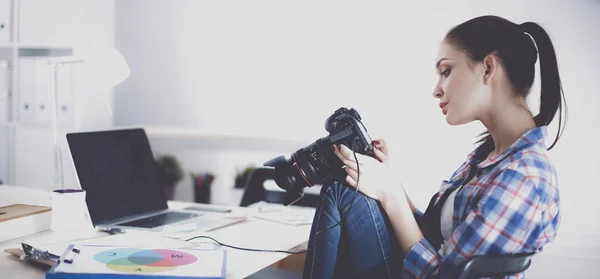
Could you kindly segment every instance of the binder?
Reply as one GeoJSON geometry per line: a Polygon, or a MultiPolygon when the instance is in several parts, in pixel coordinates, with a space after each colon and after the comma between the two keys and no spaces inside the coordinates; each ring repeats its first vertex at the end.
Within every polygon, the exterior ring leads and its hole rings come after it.
{"type": "Polygon", "coordinates": [[[32,76],[21,76],[21,78],[29,78],[33,81],[32,90],[34,103],[33,114],[34,112],[35,123],[40,124],[49,124],[51,115],[50,77],[50,73],[47,60],[50,57],[44,56],[33,57],[33,68],[30,74],[32,76]]]}
{"type": "Polygon", "coordinates": [[[18,106],[17,115],[18,119],[21,124],[34,124],[36,121],[36,113],[37,101],[36,103],[37,79],[38,76],[36,67],[39,63],[37,62],[38,58],[34,57],[20,57],[18,61],[19,65],[19,93],[17,97],[18,101],[18,106]]]}
{"type": "Polygon", "coordinates": [[[131,247],[123,247],[92,245],[70,245],[57,262],[46,274],[46,279],[102,279],[106,278],[125,279],[141,279],[145,278],[152,279],[217,279],[226,278],[226,265],[227,251],[221,248],[197,250],[192,248],[182,249],[154,249],[131,247]],[[207,266],[216,263],[220,265],[207,266]]]}

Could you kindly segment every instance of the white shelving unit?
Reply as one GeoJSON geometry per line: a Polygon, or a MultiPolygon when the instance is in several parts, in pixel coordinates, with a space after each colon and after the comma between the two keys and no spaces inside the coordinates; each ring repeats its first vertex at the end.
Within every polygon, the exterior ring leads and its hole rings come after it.
{"type": "MultiPolygon", "coordinates": [[[[14,44],[10,44],[6,45],[9,47],[13,47],[22,50],[33,50],[37,49],[44,50],[58,50],[71,51],[73,48],[73,46],[67,45],[51,45],[53,44],[43,45],[26,44],[12,43],[14,44]]],[[[3,46],[1,45],[0,45],[1,48],[3,46]]]]}
{"type": "MultiPolygon", "coordinates": [[[[0,61],[6,61],[8,66],[2,74],[7,78],[5,84],[0,84],[0,93],[7,92],[2,96],[6,100],[0,100],[0,148],[0,179],[3,184],[20,184],[17,180],[17,160],[28,156],[23,156],[29,143],[37,141],[49,143],[51,141],[42,138],[34,139],[27,138],[27,143],[22,142],[23,136],[21,131],[30,136],[45,134],[50,128],[50,122],[45,115],[49,113],[50,108],[48,83],[42,82],[40,78],[49,79],[50,73],[44,76],[44,63],[47,58],[54,56],[72,55],[75,49],[74,43],[81,39],[73,36],[80,36],[81,32],[74,32],[67,26],[76,26],[79,30],[83,24],[69,21],[75,19],[83,18],[83,4],[78,4],[76,0],[60,0],[56,1],[34,0],[0,0],[0,22],[4,27],[0,31],[0,50],[0,61]],[[81,16],[71,17],[65,15],[78,12],[81,16]],[[33,68],[37,73],[29,73],[33,68]],[[35,67],[30,67],[35,60],[35,67]],[[70,38],[69,32],[74,33],[70,38]],[[26,118],[25,115],[34,115],[26,118]],[[3,9],[8,6],[8,10],[3,9]]],[[[73,104],[63,104],[61,112],[70,111],[73,104]]],[[[27,161],[21,160],[20,163],[26,165],[27,161]]]]}

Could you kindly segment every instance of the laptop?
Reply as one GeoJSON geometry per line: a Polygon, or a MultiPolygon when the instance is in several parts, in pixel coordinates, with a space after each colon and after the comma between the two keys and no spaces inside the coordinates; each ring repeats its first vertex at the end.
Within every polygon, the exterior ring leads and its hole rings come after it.
{"type": "Polygon", "coordinates": [[[86,201],[91,221],[96,229],[105,230],[115,229],[128,230],[161,231],[168,225],[174,226],[187,223],[196,222],[196,230],[205,231],[231,224],[240,220],[221,218],[206,218],[205,214],[197,211],[175,210],[169,209],[162,185],[159,184],[158,166],[153,155],[147,135],[142,128],[70,133],[66,134],[68,146],[72,159],[80,188],[86,191],[86,201]]]}

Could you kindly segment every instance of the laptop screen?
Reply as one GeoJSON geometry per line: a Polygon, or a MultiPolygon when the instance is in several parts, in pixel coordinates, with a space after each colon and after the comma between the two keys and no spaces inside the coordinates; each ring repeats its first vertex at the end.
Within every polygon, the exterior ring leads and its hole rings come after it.
{"type": "Polygon", "coordinates": [[[91,219],[94,225],[105,223],[112,220],[151,211],[166,209],[167,205],[162,187],[158,182],[158,167],[154,159],[149,142],[144,129],[132,129],[71,133],[67,134],[67,140],[78,178],[82,189],[86,191],[86,201],[91,219]]]}

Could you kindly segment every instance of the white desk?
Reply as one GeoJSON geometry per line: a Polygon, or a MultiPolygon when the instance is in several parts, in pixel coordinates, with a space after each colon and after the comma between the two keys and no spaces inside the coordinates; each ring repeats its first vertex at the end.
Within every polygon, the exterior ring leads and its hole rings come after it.
{"type": "MultiPolygon", "coordinates": [[[[248,248],[287,250],[298,251],[306,248],[310,231],[310,225],[292,226],[250,217],[246,221],[200,234],[212,237],[223,243],[248,248]]],[[[244,278],[289,256],[290,254],[278,253],[250,252],[226,248],[228,252],[227,265],[227,278],[244,278]]],[[[20,247],[14,240],[0,242],[0,277],[5,279],[14,278],[45,278],[46,268],[42,267],[37,267],[27,262],[22,261],[4,252],[4,249],[20,247]]],[[[43,237],[49,239],[63,239],[65,238],[51,231],[47,231],[24,237],[19,239],[25,242],[32,239],[43,237]]],[[[24,196],[22,191],[7,190],[6,186],[0,186],[0,197],[5,200],[8,194],[20,199],[24,196]]],[[[169,207],[178,208],[189,205],[189,203],[169,201],[169,207]]],[[[240,211],[245,208],[235,208],[240,211]]]]}

